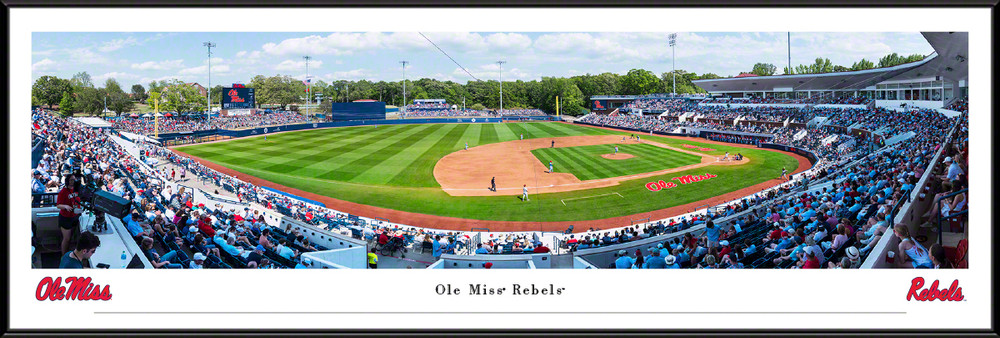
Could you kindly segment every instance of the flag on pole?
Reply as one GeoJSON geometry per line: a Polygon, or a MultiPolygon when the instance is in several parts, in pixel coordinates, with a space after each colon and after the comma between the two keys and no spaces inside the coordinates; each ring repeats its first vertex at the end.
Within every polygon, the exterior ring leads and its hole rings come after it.
{"type": "Polygon", "coordinates": [[[311,83],[311,78],[309,78],[305,80],[304,79],[303,84],[308,85],[311,83]]]}

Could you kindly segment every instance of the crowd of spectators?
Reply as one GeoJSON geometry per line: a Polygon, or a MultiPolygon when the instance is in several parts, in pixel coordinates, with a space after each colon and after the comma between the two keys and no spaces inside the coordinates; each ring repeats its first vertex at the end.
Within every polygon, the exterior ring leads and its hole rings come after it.
{"type": "MultiPolygon", "coordinates": [[[[220,129],[225,129],[229,130],[311,122],[309,117],[296,112],[284,111],[269,113],[258,113],[246,115],[222,116],[208,118],[198,117],[194,118],[173,116],[159,118],[159,132],[163,133],[220,129]]],[[[154,134],[156,118],[134,118],[123,116],[106,119],[118,130],[139,134],[154,134]]]]}
{"type": "Polygon", "coordinates": [[[666,132],[673,132],[680,124],[675,120],[671,122],[664,118],[643,116],[630,114],[603,115],[591,113],[579,119],[579,121],[603,126],[622,127],[645,131],[666,132]]]}
{"type": "Polygon", "coordinates": [[[949,105],[946,109],[957,111],[964,113],[968,113],[968,97],[964,97],[954,101],[953,103],[949,105]]]}
{"type": "Polygon", "coordinates": [[[640,98],[625,104],[618,109],[621,111],[627,112],[636,111],[640,109],[645,111],[660,112],[667,111],[669,116],[678,116],[688,111],[691,111],[697,106],[689,100],[655,98],[640,98]]]}
{"type": "Polygon", "coordinates": [[[405,106],[406,111],[413,111],[434,110],[446,110],[451,108],[451,105],[444,103],[414,103],[405,106]]]}

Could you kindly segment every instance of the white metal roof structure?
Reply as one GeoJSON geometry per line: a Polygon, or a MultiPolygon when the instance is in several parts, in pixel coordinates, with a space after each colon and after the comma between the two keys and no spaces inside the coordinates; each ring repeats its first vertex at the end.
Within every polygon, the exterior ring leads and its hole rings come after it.
{"type": "Polygon", "coordinates": [[[943,80],[960,81],[968,79],[968,32],[921,32],[935,52],[922,60],[890,67],[856,71],[816,74],[782,75],[697,80],[691,82],[711,93],[724,92],[808,91],[851,90],[861,90],[890,79],[901,80],[941,76],[943,80]]]}

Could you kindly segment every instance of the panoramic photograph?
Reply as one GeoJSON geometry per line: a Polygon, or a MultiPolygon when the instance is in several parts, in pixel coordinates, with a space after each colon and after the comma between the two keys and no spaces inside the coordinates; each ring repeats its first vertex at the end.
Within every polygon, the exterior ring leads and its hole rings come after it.
{"type": "Polygon", "coordinates": [[[38,269],[968,269],[969,32],[455,32],[31,32],[31,134],[31,147],[31,268],[38,269]]]}

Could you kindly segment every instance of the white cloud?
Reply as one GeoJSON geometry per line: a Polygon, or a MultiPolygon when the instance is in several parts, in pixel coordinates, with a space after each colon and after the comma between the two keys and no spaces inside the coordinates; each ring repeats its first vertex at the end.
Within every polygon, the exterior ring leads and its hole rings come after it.
{"type": "Polygon", "coordinates": [[[147,61],[142,63],[135,64],[131,64],[131,69],[142,70],[164,70],[182,68],[184,59],[179,59],[177,60],[151,61],[147,61]]]}
{"type": "MultiPolygon", "coordinates": [[[[475,68],[468,69],[470,73],[481,80],[487,81],[494,80],[499,80],[500,72],[500,66],[494,62],[489,64],[485,64],[475,68]]],[[[527,80],[532,78],[532,75],[519,68],[513,67],[504,67],[502,74],[504,81],[519,80],[527,80]]],[[[467,81],[473,81],[466,72],[460,68],[455,68],[451,74],[460,79],[464,79],[467,81]]]]}
{"type": "MultiPolygon", "coordinates": [[[[337,71],[320,76],[320,79],[329,82],[340,80],[362,80],[360,79],[375,80],[377,75],[366,69],[361,68],[345,71],[337,71]]],[[[304,79],[304,75],[300,77],[304,79]]]]}
{"type": "MultiPolygon", "coordinates": [[[[203,66],[199,66],[188,68],[183,69],[179,71],[179,74],[186,75],[200,75],[204,74],[207,75],[209,66],[204,64],[203,66]]],[[[213,65],[211,69],[213,74],[227,74],[230,70],[230,66],[225,64],[219,65],[213,65]]]]}
{"type": "Polygon", "coordinates": [[[117,39],[110,41],[104,43],[98,50],[102,52],[109,52],[117,50],[123,48],[127,46],[136,45],[137,41],[134,37],[130,36],[124,39],[117,39]]]}
{"type": "Polygon", "coordinates": [[[52,67],[57,63],[47,58],[37,62],[32,65],[32,72],[46,71],[52,68],[52,67]]]}
{"type": "Polygon", "coordinates": [[[134,74],[125,73],[119,72],[109,72],[94,77],[93,82],[98,86],[103,86],[104,82],[109,78],[113,78],[118,81],[120,85],[124,88],[126,85],[122,80],[135,79],[139,77],[134,74]]]}
{"type": "Polygon", "coordinates": [[[333,33],[325,37],[316,35],[312,35],[300,38],[293,38],[284,40],[278,43],[267,43],[262,46],[262,50],[268,54],[277,55],[350,55],[358,51],[367,50],[378,48],[381,44],[382,34],[375,32],[369,32],[367,33],[333,33]]]}
{"type": "MultiPolygon", "coordinates": [[[[294,60],[285,60],[280,63],[274,66],[274,69],[280,71],[304,71],[306,67],[306,63],[305,60],[298,61],[294,60]]],[[[311,60],[309,63],[309,68],[312,69],[316,68],[320,68],[323,62],[319,60],[311,60]]]]}
{"type": "Polygon", "coordinates": [[[84,64],[102,64],[110,62],[106,57],[95,53],[88,48],[78,48],[76,49],[71,49],[67,50],[67,54],[68,53],[73,63],[84,64]]]}
{"type": "MultiPolygon", "coordinates": [[[[139,82],[145,86],[152,82],[166,81],[170,81],[175,79],[183,81],[187,80],[191,76],[181,75],[166,75],[168,76],[152,77],[143,77],[139,82]]],[[[146,88],[147,90],[150,88],[146,88]]]]}

